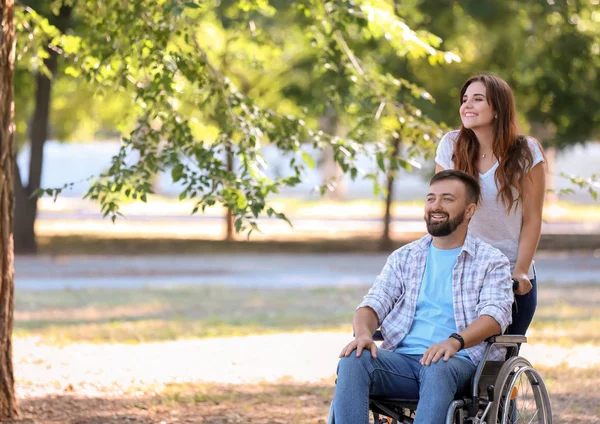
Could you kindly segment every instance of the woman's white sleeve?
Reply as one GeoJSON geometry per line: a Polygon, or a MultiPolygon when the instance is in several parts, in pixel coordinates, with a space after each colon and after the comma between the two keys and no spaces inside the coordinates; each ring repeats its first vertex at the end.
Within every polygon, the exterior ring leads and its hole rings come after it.
{"type": "Polygon", "coordinates": [[[528,138],[528,144],[530,149],[532,153],[533,161],[531,167],[532,168],[536,166],[538,164],[542,162],[545,162],[543,154],[541,149],[539,145],[534,139],[528,138]]]}
{"type": "Polygon", "coordinates": [[[443,136],[437,147],[435,162],[445,169],[453,169],[452,154],[453,154],[454,142],[450,135],[452,133],[448,133],[443,136]]]}

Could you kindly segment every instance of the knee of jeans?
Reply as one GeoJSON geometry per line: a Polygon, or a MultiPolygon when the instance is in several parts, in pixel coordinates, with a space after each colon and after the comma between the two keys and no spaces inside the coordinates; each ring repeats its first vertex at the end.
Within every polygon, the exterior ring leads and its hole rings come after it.
{"type": "Polygon", "coordinates": [[[353,373],[357,371],[368,371],[372,366],[372,361],[373,359],[370,352],[363,352],[360,357],[356,357],[356,350],[349,355],[350,356],[345,356],[340,359],[338,366],[338,376],[342,374],[348,372],[353,373]]]}
{"type": "Polygon", "coordinates": [[[444,380],[454,376],[454,371],[448,362],[444,361],[442,359],[437,362],[433,363],[433,362],[428,366],[423,366],[420,371],[421,380],[429,379],[433,381],[444,380]]]}

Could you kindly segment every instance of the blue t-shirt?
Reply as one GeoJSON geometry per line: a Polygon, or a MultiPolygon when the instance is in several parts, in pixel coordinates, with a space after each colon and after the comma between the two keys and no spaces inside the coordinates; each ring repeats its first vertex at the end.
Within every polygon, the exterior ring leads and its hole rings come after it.
{"type": "MultiPolygon", "coordinates": [[[[457,331],[453,305],[453,284],[452,280],[453,270],[457,262],[457,258],[463,247],[447,250],[438,249],[431,243],[429,249],[424,273],[417,301],[415,316],[410,331],[397,347],[396,352],[407,354],[422,354],[432,345],[444,341],[453,333],[457,331]]],[[[456,355],[470,360],[467,352],[463,349],[456,355]]]]}

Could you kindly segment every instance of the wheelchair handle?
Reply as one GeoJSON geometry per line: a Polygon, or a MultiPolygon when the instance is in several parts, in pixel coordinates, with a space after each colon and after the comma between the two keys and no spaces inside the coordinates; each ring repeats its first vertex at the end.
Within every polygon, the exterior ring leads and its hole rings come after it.
{"type": "Polygon", "coordinates": [[[512,281],[512,290],[515,291],[518,289],[519,285],[519,281],[513,278],[512,281]]]}

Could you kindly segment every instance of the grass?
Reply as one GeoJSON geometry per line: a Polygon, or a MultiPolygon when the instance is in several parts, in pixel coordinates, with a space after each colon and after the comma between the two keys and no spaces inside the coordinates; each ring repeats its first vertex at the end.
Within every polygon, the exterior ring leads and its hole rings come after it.
{"type": "Polygon", "coordinates": [[[530,328],[532,340],[538,343],[558,344],[565,347],[571,347],[578,344],[589,344],[600,345],[600,335],[597,330],[600,326],[600,290],[595,286],[576,286],[572,287],[556,286],[541,286],[538,291],[538,306],[534,319],[530,328]]]}
{"type": "Polygon", "coordinates": [[[600,385],[600,367],[581,369],[574,369],[561,367],[555,368],[536,367],[542,376],[550,394],[552,405],[554,422],[563,423],[600,423],[600,394],[597,389],[600,385]]]}
{"type": "Polygon", "coordinates": [[[277,384],[267,383],[260,383],[252,386],[252,391],[248,394],[243,386],[238,390],[228,390],[224,388],[228,386],[209,383],[170,383],[164,386],[160,391],[160,398],[157,399],[157,403],[163,404],[176,403],[210,403],[217,404],[223,402],[235,402],[245,397],[250,394],[249,399],[252,403],[257,404],[263,403],[272,404],[283,397],[296,398],[308,395],[314,395],[323,397],[332,396],[330,385],[301,385],[282,382],[277,384]]]}
{"type": "MultiPolygon", "coordinates": [[[[182,339],[315,330],[349,330],[354,309],[366,292],[367,287],[286,289],[233,288],[220,286],[177,286],[167,288],[62,290],[58,291],[18,291],[16,295],[14,332],[16,336],[38,336],[47,342],[63,344],[79,341],[101,343],[108,342],[133,343],[182,339]]],[[[600,292],[595,286],[542,286],[539,291],[539,304],[532,327],[532,337],[535,342],[559,345],[569,347],[578,344],[600,345],[600,335],[597,330],[600,325],[600,292]]]]}
{"type": "Polygon", "coordinates": [[[364,288],[334,289],[261,289],[231,288],[219,286],[185,287],[106,290],[18,291],[16,295],[14,332],[16,336],[40,336],[46,341],[56,343],[68,343],[77,341],[133,343],[147,341],[160,341],[187,338],[226,336],[312,330],[329,330],[344,327],[349,328],[354,308],[364,293],[364,288]]]}

